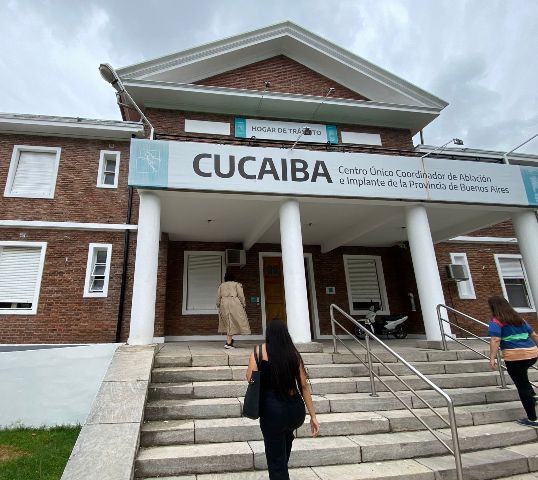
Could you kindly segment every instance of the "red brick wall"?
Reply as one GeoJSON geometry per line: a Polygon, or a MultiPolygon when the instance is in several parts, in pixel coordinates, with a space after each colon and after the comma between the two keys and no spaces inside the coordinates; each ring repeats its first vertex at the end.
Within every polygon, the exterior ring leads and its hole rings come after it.
{"type": "MultiPolygon", "coordinates": [[[[446,303],[450,306],[484,322],[488,322],[491,315],[486,300],[493,295],[502,295],[502,289],[493,254],[519,254],[518,245],[487,244],[475,243],[456,244],[452,243],[440,243],[435,247],[446,303]],[[476,300],[459,299],[457,287],[453,282],[449,282],[446,273],[445,266],[450,264],[450,253],[466,253],[470,271],[476,295],[476,300]]],[[[475,323],[461,318],[457,318],[462,327],[481,335],[487,335],[486,329],[477,328],[475,323]]],[[[521,315],[538,329],[536,313],[521,315]]],[[[461,336],[466,336],[462,331],[461,336]]]]}
{"type": "MultiPolygon", "coordinates": [[[[158,138],[167,139],[166,135],[170,135],[170,139],[178,140],[177,136],[185,140],[212,143],[224,143],[236,145],[244,145],[248,142],[244,139],[235,139],[234,115],[193,112],[150,108],[145,113],[154,126],[158,138]],[[185,131],[185,118],[196,120],[217,121],[231,123],[231,136],[197,134],[185,131]]],[[[389,149],[402,150],[402,154],[410,154],[413,148],[412,137],[409,130],[345,124],[337,124],[340,139],[340,130],[355,132],[380,134],[383,148],[389,149]]],[[[282,148],[282,141],[264,141],[262,146],[282,148]]],[[[300,145],[296,148],[307,148],[311,150],[326,150],[326,146],[312,145],[300,145]]],[[[373,148],[368,146],[353,146],[353,151],[358,152],[362,151],[369,152],[373,148]]],[[[349,145],[332,146],[331,149],[352,149],[349,145]]],[[[387,152],[392,155],[401,153],[387,152]]],[[[291,118],[290,121],[298,121],[291,118]]],[[[388,153],[382,151],[378,153],[388,153]]]]}
{"type": "Polygon", "coordinates": [[[359,100],[367,100],[365,96],[351,90],[299,63],[283,55],[279,55],[274,57],[251,64],[195,82],[197,84],[211,86],[256,90],[264,90],[266,81],[271,81],[270,91],[297,94],[310,95],[324,97],[332,86],[336,89],[332,97],[359,100]]]}
{"type": "Polygon", "coordinates": [[[37,315],[18,315],[0,314],[0,343],[74,343],[115,342],[123,252],[123,232],[90,232],[2,229],[0,233],[0,240],[48,242],[39,298],[37,315]],[[112,243],[111,268],[107,298],[83,298],[89,243],[112,243]]]}
{"type": "MultiPolygon", "coordinates": [[[[306,245],[303,252],[312,254],[321,334],[330,334],[330,318],[329,307],[332,302],[349,312],[349,305],[343,261],[343,254],[381,255],[390,307],[392,313],[405,313],[411,315],[407,325],[411,333],[424,333],[413,274],[410,268],[410,259],[408,251],[397,247],[391,248],[373,248],[347,247],[338,249],[326,254],[322,254],[319,246],[310,246],[306,245]],[[411,312],[407,293],[412,291],[417,299],[418,312],[411,312]],[[324,292],[329,285],[336,288],[336,295],[328,295],[324,292]]],[[[218,315],[182,315],[183,287],[183,263],[185,250],[223,251],[227,248],[240,248],[240,244],[224,243],[169,242],[168,254],[165,334],[169,336],[192,335],[217,335],[218,315]]],[[[262,318],[261,307],[250,303],[250,297],[261,297],[259,265],[259,252],[280,252],[280,244],[257,244],[247,252],[246,265],[242,268],[235,268],[236,280],[242,284],[247,302],[247,313],[253,334],[262,334],[262,318]]]]}
{"type": "MultiPolygon", "coordinates": [[[[128,197],[127,192],[129,149],[129,142],[20,135],[0,135],[0,218],[5,219],[62,221],[108,223],[125,223],[128,197]],[[25,145],[61,147],[61,153],[54,199],[40,199],[3,196],[14,145],[25,145]],[[118,189],[100,188],[96,187],[99,164],[100,150],[117,150],[121,152],[118,189]]],[[[135,199],[134,211],[137,211],[137,199],[135,199]]]]}

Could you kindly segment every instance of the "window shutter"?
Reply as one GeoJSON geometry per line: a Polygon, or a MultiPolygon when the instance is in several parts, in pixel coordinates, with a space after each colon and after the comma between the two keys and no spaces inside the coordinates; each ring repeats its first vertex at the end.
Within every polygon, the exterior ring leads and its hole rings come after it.
{"type": "Polygon", "coordinates": [[[52,193],[55,168],[56,154],[48,152],[21,151],[18,158],[16,171],[12,185],[11,193],[15,195],[48,196],[52,193]]]}
{"type": "Polygon", "coordinates": [[[36,284],[38,279],[39,268],[41,253],[41,248],[9,247],[2,247],[0,250],[0,303],[33,303],[34,301],[36,284]]]}
{"type": "Polygon", "coordinates": [[[347,262],[350,290],[352,302],[378,302],[381,306],[382,300],[376,263],[375,259],[367,258],[348,258],[347,262]]]}
{"type": "Polygon", "coordinates": [[[218,255],[188,255],[187,278],[187,310],[216,310],[216,296],[218,287],[222,281],[222,256],[218,255]]]}
{"type": "Polygon", "coordinates": [[[502,276],[505,278],[524,278],[524,274],[522,264],[520,258],[499,258],[499,263],[501,268],[502,276]]]}

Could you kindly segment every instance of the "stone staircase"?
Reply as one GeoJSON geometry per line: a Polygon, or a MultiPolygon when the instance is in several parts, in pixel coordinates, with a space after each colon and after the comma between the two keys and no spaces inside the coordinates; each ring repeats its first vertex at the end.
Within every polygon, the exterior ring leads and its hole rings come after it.
{"type": "MultiPolygon", "coordinates": [[[[156,354],[140,438],[140,447],[135,465],[136,479],[231,480],[259,480],[268,478],[262,436],[257,422],[241,417],[242,402],[246,387],[244,377],[251,345],[229,351],[220,350],[219,346],[167,344],[156,354]]],[[[313,351],[302,353],[311,381],[314,401],[321,425],[321,436],[313,440],[309,435],[308,420],[297,432],[290,461],[290,478],[298,480],[372,480],[376,479],[411,480],[456,479],[454,459],[435,438],[398,400],[378,383],[379,397],[370,397],[368,371],[349,353],[331,354],[329,345],[311,344],[313,351]]],[[[458,350],[444,351],[403,347],[399,352],[452,397],[454,401],[466,479],[519,478],[538,478],[538,430],[516,424],[514,420],[525,416],[515,389],[500,390],[498,374],[489,370],[489,365],[472,351],[458,350]]],[[[374,368],[400,396],[432,428],[438,429],[450,445],[450,430],[416,397],[410,393],[381,364],[375,363],[374,368]]],[[[389,353],[375,350],[377,354],[427,399],[445,418],[447,413],[443,400],[422,381],[413,375],[389,353]]]]}

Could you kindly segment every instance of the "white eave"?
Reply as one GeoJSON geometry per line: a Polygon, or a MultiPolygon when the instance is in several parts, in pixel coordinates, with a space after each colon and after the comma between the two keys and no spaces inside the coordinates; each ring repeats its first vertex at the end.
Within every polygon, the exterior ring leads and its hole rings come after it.
{"type": "Polygon", "coordinates": [[[116,140],[129,140],[134,136],[140,138],[144,136],[143,124],[136,122],[129,122],[114,120],[87,119],[76,117],[65,117],[7,113],[0,113],[0,134],[14,134],[86,138],[116,140]]]}
{"type": "Polygon", "coordinates": [[[325,99],[315,96],[251,90],[143,80],[127,80],[123,83],[137,103],[146,107],[174,109],[193,111],[304,120],[344,124],[353,124],[408,129],[414,134],[428,124],[440,114],[439,108],[410,105],[401,105],[381,102],[340,99],[325,99]]]}
{"type": "MultiPolygon", "coordinates": [[[[504,152],[469,148],[445,148],[440,152],[438,147],[427,145],[417,145],[414,150],[422,154],[430,153],[435,155],[438,151],[438,156],[442,156],[446,159],[453,159],[460,160],[465,159],[484,162],[503,163],[504,152]]],[[[509,164],[519,165],[538,166],[538,155],[534,154],[518,153],[511,153],[508,157],[509,164]]]]}

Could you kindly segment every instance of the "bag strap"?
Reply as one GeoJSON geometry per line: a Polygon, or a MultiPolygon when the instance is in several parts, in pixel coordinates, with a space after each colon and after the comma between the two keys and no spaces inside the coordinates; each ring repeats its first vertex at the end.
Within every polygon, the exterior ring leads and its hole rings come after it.
{"type": "MultiPolygon", "coordinates": [[[[254,348],[254,355],[255,361],[259,372],[261,369],[261,365],[260,359],[256,351],[256,345],[254,348]]],[[[258,344],[259,353],[260,351],[263,357],[263,355],[262,344],[261,344],[259,346],[258,344]]]]}

